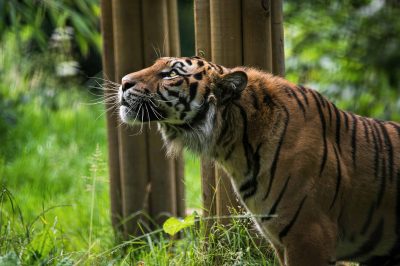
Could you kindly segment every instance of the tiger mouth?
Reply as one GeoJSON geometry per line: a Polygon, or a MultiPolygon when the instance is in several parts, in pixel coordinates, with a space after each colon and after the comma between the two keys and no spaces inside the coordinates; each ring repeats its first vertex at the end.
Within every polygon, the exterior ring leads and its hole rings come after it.
{"type": "Polygon", "coordinates": [[[165,115],[163,111],[159,109],[153,101],[146,99],[136,99],[135,101],[129,102],[126,99],[122,98],[120,104],[120,115],[123,121],[130,124],[138,124],[146,122],[157,121],[161,121],[165,119],[165,115]]]}

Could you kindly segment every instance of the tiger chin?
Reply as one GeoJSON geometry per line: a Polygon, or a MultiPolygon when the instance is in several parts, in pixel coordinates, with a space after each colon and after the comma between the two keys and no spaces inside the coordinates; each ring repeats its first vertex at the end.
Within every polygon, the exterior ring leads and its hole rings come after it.
{"type": "Polygon", "coordinates": [[[239,197],[249,212],[255,215],[255,222],[272,244],[281,264],[290,266],[297,265],[305,266],[334,265],[340,261],[352,261],[367,265],[400,265],[400,124],[363,117],[340,110],[315,90],[293,84],[282,78],[251,68],[240,67],[229,69],[198,57],[184,58],[165,58],[158,59],[151,67],[127,75],[123,78],[119,93],[120,117],[125,122],[131,124],[156,121],[170,154],[185,147],[199,154],[213,158],[228,172],[239,197]]]}

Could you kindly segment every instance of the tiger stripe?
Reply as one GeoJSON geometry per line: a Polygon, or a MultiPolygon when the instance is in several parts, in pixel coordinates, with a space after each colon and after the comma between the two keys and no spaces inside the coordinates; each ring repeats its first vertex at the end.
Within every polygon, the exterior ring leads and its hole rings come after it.
{"type": "Polygon", "coordinates": [[[303,99],[307,106],[309,106],[309,102],[306,94],[307,93],[306,89],[302,86],[297,86],[297,87],[301,94],[303,98],[303,99]]]}
{"type": "Polygon", "coordinates": [[[341,163],[339,157],[338,152],[335,146],[333,146],[335,157],[337,172],[336,182],[336,186],[334,196],[329,208],[330,209],[332,209],[336,201],[340,187],[342,176],[341,163]]]}
{"type": "Polygon", "coordinates": [[[349,120],[347,112],[340,112],[343,113],[345,126],[346,131],[350,130],[349,129],[349,120]]]}
{"type": "Polygon", "coordinates": [[[379,176],[380,181],[380,185],[377,197],[377,206],[379,207],[382,201],[384,195],[384,191],[386,187],[386,162],[385,157],[383,151],[384,148],[383,145],[381,132],[376,123],[377,122],[373,120],[371,121],[377,137],[377,141],[379,149],[379,156],[381,172],[379,176]]]}
{"type": "Polygon", "coordinates": [[[319,101],[323,108],[327,107],[326,106],[326,101],[318,91],[313,91],[313,94],[317,96],[319,101]]]}
{"type": "MultiPolygon", "coordinates": [[[[374,172],[375,180],[378,180],[379,178],[379,174],[380,162],[379,157],[380,159],[380,148],[378,143],[377,136],[376,132],[375,127],[371,126],[372,139],[374,146],[374,172]]],[[[369,119],[368,122],[370,122],[369,119]]]]}
{"type": "Polygon", "coordinates": [[[399,139],[400,137],[400,126],[393,123],[394,122],[389,122],[389,123],[397,132],[399,139]]]}
{"type": "Polygon", "coordinates": [[[254,155],[253,154],[253,159],[254,165],[252,171],[251,179],[246,182],[240,186],[239,191],[242,192],[248,191],[247,193],[244,193],[243,197],[243,201],[244,201],[255,194],[257,190],[258,184],[257,178],[260,170],[260,156],[259,152],[262,144],[259,144],[254,155]],[[250,191],[247,190],[251,189],[250,191]]]}
{"type": "Polygon", "coordinates": [[[293,90],[291,90],[291,94],[293,95],[295,100],[296,100],[297,104],[301,110],[303,114],[304,118],[306,118],[306,112],[305,108],[303,104],[298,97],[295,91],[293,90]]]}
{"type": "Polygon", "coordinates": [[[258,97],[255,91],[253,90],[251,90],[250,93],[252,100],[252,104],[256,110],[259,110],[260,107],[258,101],[258,97]]]}
{"type": "Polygon", "coordinates": [[[367,123],[363,117],[361,120],[363,126],[365,139],[366,139],[367,143],[370,143],[370,141],[369,128],[367,123]]]}
{"type": "Polygon", "coordinates": [[[190,97],[189,102],[192,102],[196,95],[197,94],[198,82],[194,82],[190,84],[189,87],[189,93],[190,97]]]}
{"type": "Polygon", "coordinates": [[[389,163],[388,162],[389,174],[390,181],[393,181],[394,169],[394,160],[393,155],[394,157],[393,150],[391,140],[385,126],[382,122],[378,121],[377,122],[377,123],[380,127],[383,133],[383,135],[385,146],[386,151],[387,149],[388,157],[387,155],[389,163]]]}
{"type": "Polygon", "coordinates": [[[286,107],[282,105],[281,108],[284,110],[286,117],[284,121],[284,126],[283,131],[280,136],[277,148],[275,152],[274,158],[271,166],[269,182],[266,194],[263,198],[263,201],[267,199],[271,190],[272,184],[274,180],[276,170],[279,159],[281,148],[285,137],[289,122],[290,115],[286,107]]]}
{"type": "Polygon", "coordinates": [[[341,153],[341,113],[334,104],[333,106],[335,114],[336,122],[336,140],[337,146],[339,150],[339,153],[341,153]]]}
{"type": "Polygon", "coordinates": [[[327,102],[328,110],[329,124],[330,125],[332,125],[332,104],[329,102],[327,102]]]}
{"type": "Polygon", "coordinates": [[[358,120],[354,114],[350,113],[350,115],[352,118],[353,127],[352,128],[351,146],[352,150],[351,152],[352,156],[353,166],[355,169],[356,165],[356,160],[357,142],[356,144],[357,138],[356,140],[357,132],[357,126],[358,120]]]}
{"type": "Polygon", "coordinates": [[[245,175],[246,176],[250,173],[251,169],[251,157],[250,157],[253,153],[252,148],[250,142],[249,144],[248,132],[247,127],[248,129],[247,120],[247,114],[244,109],[240,105],[236,104],[234,104],[240,111],[241,116],[243,121],[243,127],[242,140],[242,144],[244,148],[246,161],[247,163],[247,169],[245,175]]]}
{"type": "Polygon", "coordinates": [[[328,152],[327,142],[326,135],[326,123],[324,115],[322,109],[321,104],[317,98],[316,93],[315,94],[312,90],[312,95],[315,101],[320,119],[322,130],[323,150],[323,155],[320,166],[319,175],[320,176],[321,176],[325,166],[327,158],[328,152]]]}
{"type": "Polygon", "coordinates": [[[293,226],[298,218],[299,215],[302,209],[306,199],[307,199],[307,196],[305,196],[300,203],[293,217],[289,223],[290,224],[287,224],[279,234],[279,239],[282,241],[283,238],[286,237],[293,226]]]}
{"type": "Polygon", "coordinates": [[[291,177],[290,174],[287,179],[278,196],[278,197],[275,202],[272,206],[267,216],[261,218],[262,222],[268,221],[268,220],[272,219],[272,215],[274,215],[279,204],[282,199],[284,194],[285,194],[289,181],[291,177]]]}

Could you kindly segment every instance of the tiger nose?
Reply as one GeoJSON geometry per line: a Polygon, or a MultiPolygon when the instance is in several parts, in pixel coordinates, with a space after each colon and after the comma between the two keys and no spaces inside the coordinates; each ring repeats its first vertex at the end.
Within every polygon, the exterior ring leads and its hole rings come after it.
{"type": "Polygon", "coordinates": [[[122,87],[121,85],[122,92],[124,92],[129,89],[134,87],[134,86],[138,83],[133,80],[129,79],[122,79],[122,87]]]}

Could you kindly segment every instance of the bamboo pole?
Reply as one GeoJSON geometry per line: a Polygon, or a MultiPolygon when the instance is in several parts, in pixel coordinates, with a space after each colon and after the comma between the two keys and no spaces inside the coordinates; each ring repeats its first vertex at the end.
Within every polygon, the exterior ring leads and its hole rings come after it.
{"type": "MultiPolygon", "coordinates": [[[[170,42],[169,56],[180,56],[181,52],[180,43],[179,28],[178,11],[178,7],[177,0],[168,0],[168,34],[170,42]]],[[[176,206],[177,216],[181,217],[185,216],[186,212],[185,201],[185,194],[184,171],[184,163],[183,154],[179,154],[175,160],[175,167],[173,176],[175,180],[176,198],[176,206]]]]}
{"type": "MultiPolygon", "coordinates": [[[[184,216],[185,208],[184,202],[183,165],[183,160],[180,155],[177,160],[167,159],[162,149],[163,144],[154,124],[149,125],[154,129],[143,128],[143,133],[138,126],[133,127],[121,126],[115,130],[118,119],[115,115],[109,117],[109,140],[110,186],[113,225],[123,231],[124,237],[141,234],[143,230],[152,229],[146,216],[158,224],[163,222],[162,214],[184,216]],[[148,212],[149,216],[143,214],[148,212]]],[[[125,75],[151,65],[156,58],[162,53],[166,55],[172,54],[178,56],[180,52],[177,10],[177,0],[156,0],[152,1],[136,0],[102,0],[102,11],[104,18],[103,29],[104,47],[105,53],[103,59],[104,68],[107,75],[118,81],[125,75]],[[112,25],[106,24],[107,19],[112,21],[112,25]]]]}
{"type": "MultiPolygon", "coordinates": [[[[247,0],[219,0],[209,1],[195,0],[195,17],[196,49],[197,53],[202,50],[207,51],[213,62],[229,67],[233,67],[239,65],[255,66],[282,76],[284,75],[283,33],[282,16],[282,0],[267,1],[247,0]]],[[[222,170],[218,169],[217,174],[217,198],[216,215],[224,215],[228,214],[228,206],[233,207],[239,204],[234,199],[234,194],[231,185],[222,170]]],[[[215,175],[209,162],[202,160],[202,169],[203,200],[205,207],[210,206],[213,195],[208,186],[213,183],[215,175]]],[[[210,213],[205,212],[205,215],[210,215],[210,213]]],[[[205,59],[210,59],[207,55],[205,59]]]]}
{"type": "Polygon", "coordinates": [[[272,39],[273,69],[273,73],[276,75],[285,76],[284,51],[284,43],[283,20],[283,7],[282,0],[276,0],[271,2],[271,17],[272,29],[272,39]]]}
{"type": "Polygon", "coordinates": [[[168,54],[168,55],[173,56],[180,56],[181,52],[180,43],[179,28],[178,11],[178,7],[177,0],[168,0],[167,3],[167,10],[168,16],[167,14],[168,24],[168,30],[167,35],[169,36],[170,42],[170,48],[168,54]]]}
{"type": "Polygon", "coordinates": [[[210,14],[211,36],[211,43],[212,59],[216,64],[221,64],[227,67],[234,67],[243,64],[242,40],[241,9],[241,0],[222,0],[218,1],[210,1],[210,14]]]}
{"type": "MultiPolygon", "coordinates": [[[[196,51],[197,55],[201,56],[208,60],[212,60],[211,49],[211,36],[210,13],[210,4],[209,0],[194,0],[195,30],[195,37],[196,51]]],[[[216,189],[216,170],[212,161],[206,158],[201,158],[201,177],[203,209],[204,216],[216,216],[216,201],[215,197],[216,189]]]]}
{"type": "Polygon", "coordinates": [[[244,65],[248,66],[257,67],[272,72],[272,64],[273,58],[272,58],[271,25],[271,12],[269,4],[269,1],[264,1],[267,3],[263,6],[260,0],[248,0],[246,1],[242,1],[243,31],[243,45],[244,65]]]}
{"type": "Polygon", "coordinates": [[[211,47],[211,35],[210,12],[210,0],[194,0],[194,9],[195,31],[195,35],[196,55],[203,57],[208,60],[212,60],[211,47]]]}
{"type": "MultiPolygon", "coordinates": [[[[122,195],[122,208],[124,219],[124,233],[125,237],[132,234],[136,235],[142,232],[138,224],[143,221],[143,217],[137,213],[143,211],[148,212],[147,200],[149,196],[148,185],[149,181],[148,177],[147,158],[146,134],[137,134],[139,130],[138,127],[131,127],[121,126],[119,129],[119,149],[122,195]]],[[[113,15],[115,58],[115,76],[118,81],[126,74],[141,69],[143,66],[142,48],[141,37],[141,4],[139,0],[113,0],[113,15]]]]}
{"type": "Polygon", "coordinates": [[[201,181],[202,193],[203,215],[207,217],[208,216],[217,216],[216,208],[217,210],[216,201],[217,203],[216,194],[216,170],[214,164],[214,162],[204,157],[201,160],[201,181]]]}
{"type": "Polygon", "coordinates": [[[177,211],[176,215],[180,217],[184,217],[186,215],[185,194],[184,170],[184,159],[182,154],[176,158],[175,163],[175,169],[174,174],[175,178],[176,196],[176,211],[177,211]]]}
{"type": "MultiPolygon", "coordinates": [[[[210,1],[211,45],[212,61],[218,64],[221,64],[228,67],[238,66],[243,64],[242,30],[241,19],[241,0],[222,0],[218,1],[210,1]]],[[[236,196],[230,181],[225,172],[220,167],[217,171],[217,179],[216,183],[217,187],[217,196],[216,194],[217,203],[216,208],[218,216],[230,215],[229,207],[235,207],[239,204],[236,201],[236,196]]],[[[220,221],[224,223],[230,221],[224,220],[220,221]]]]}
{"type": "MultiPolygon", "coordinates": [[[[121,232],[121,220],[122,216],[120,170],[119,166],[118,135],[118,119],[114,104],[110,101],[106,101],[105,107],[107,111],[107,123],[109,170],[110,197],[111,213],[111,219],[113,227],[118,231],[121,232]]],[[[103,77],[111,81],[115,82],[114,46],[113,31],[112,8],[111,0],[101,0],[101,30],[103,38],[103,52],[102,56],[103,72],[103,77]]],[[[109,84],[105,83],[106,90],[105,91],[105,99],[109,99],[115,94],[109,84]]]]}
{"type": "MultiPolygon", "coordinates": [[[[167,216],[178,215],[177,204],[176,163],[173,159],[165,158],[165,150],[162,150],[163,144],[161,137],[156,129],[157,125],[154,123],[151,130],[147,130],[148,137],[147,146],[149,153],[148,166],[151,183],[150,206],[150,216],[154,218],[157,224],[161,224],[167,216]]],[[[143,32],[144,54],[144,61],[146,66],[151,65],[158,56],[153,49],[160,50],[165,56],[169,56],[172,46],[176,51],[180,44],[175,43],[171,45],[171,38],[168,12],[175,12],[168,9],[168,5],[166,0],[154,0],[152,1],[143,1],[142,11],[143,17],[143,32]]],[[[178,40],[176,31],[173,37],[175,42],[178,40]]],[[[176,20],[175,27],[178,25],[176,20]]]]}

